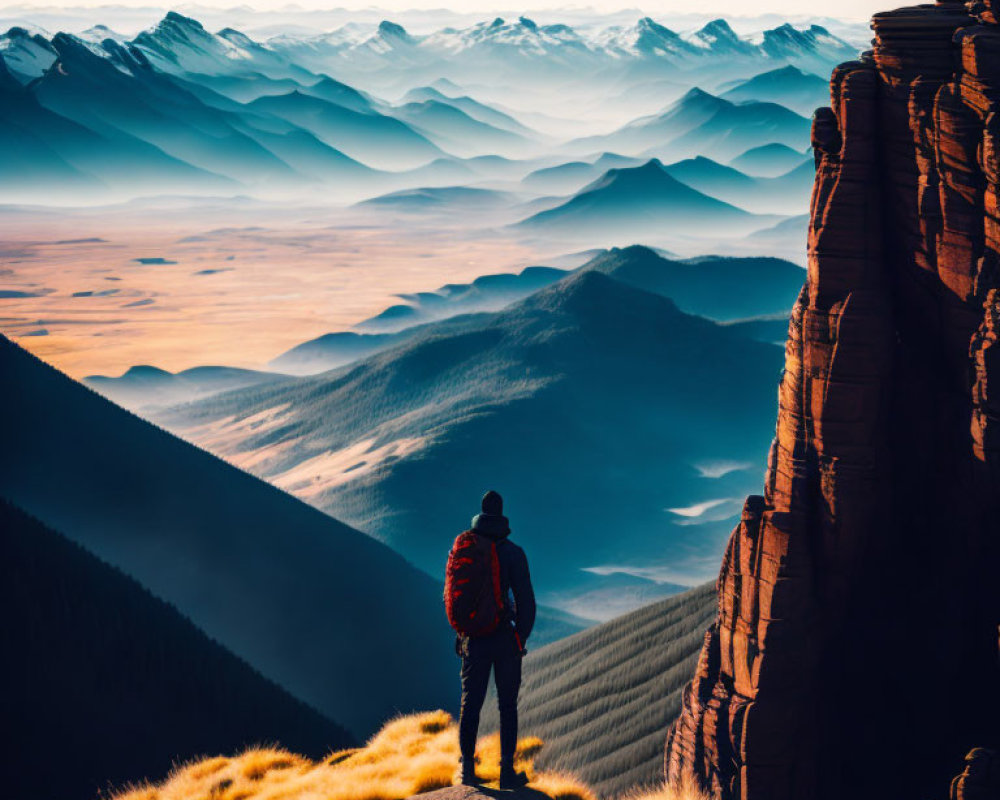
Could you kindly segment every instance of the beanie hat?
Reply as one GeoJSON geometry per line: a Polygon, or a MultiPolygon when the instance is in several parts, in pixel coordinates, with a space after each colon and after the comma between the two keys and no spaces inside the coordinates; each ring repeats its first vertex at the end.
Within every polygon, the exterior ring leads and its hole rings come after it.
{"type": "Polygon", "coordinates": [[[494,515],[498,516],[503,514],[503,501],[501,495],[494,490],[490,490],[482,498],[481,508],[483,513],[489,515],[494,515]]]}

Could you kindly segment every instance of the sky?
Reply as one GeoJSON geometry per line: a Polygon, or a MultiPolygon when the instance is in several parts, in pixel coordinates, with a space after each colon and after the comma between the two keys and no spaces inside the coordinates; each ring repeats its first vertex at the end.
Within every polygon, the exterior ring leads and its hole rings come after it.
{"type": "MultiPolygon", "coordinates": [[[[373,3],[363,0],[299,0],[295,3],[300,9],[369,8],[376,6],[392,11],[446,8],[464,13],[480,12],[485,15],[501,10],[506,12],[515,11],[555,10],[562,6],[578,12],[589,7],[599,14],[634,8],[653,17],[669,14],[674,15],[692,12],[739,16],[754,16],[773,13],[800,16],[833,16],[844,19],[867,19],[873,12],[891,6],[890,2],[881,3],[870,0],[747,0],[715,0],[703,5],[677,0],[644,3],[625,0],[595,0],[583,3],[560,3],[549,0],[519,0],[514,4],[501,0],[385,0],[373,3]]],[[[25,2],[0,4],[0,17],[7,8],[27,9],[60,7],[75,8],[114,5],[130,7],[171,6],[172,4],[146,0],[117,0],[113,3],[103,0],[63,0],[59,2],[25,2]]],[[[239,5],[269,12],[279,11],[289,5],[288,0],[256,0],[239,4],[234,0],[199,0],[198,5],[216,8],[225,8],[239,5]]]]}

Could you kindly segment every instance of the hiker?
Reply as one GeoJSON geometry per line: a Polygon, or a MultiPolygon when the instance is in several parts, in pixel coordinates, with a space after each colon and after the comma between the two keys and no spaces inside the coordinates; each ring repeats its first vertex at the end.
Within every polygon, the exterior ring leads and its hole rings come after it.
{"type": "Polygon", "coordinates": [[[521,678],[521,661],[527,652],[525,645],[534,625],[536,609],[526,556],[521,548],[509,540],[510,530],[507,517],[503,516],[503,499],[492,489],[482,499],[482,512],[473,518],[472,527],[457,538],[449,556],[445,589],[445,602],[450,622],[457,632],[456,651],[462,658],[462,690],[459,738],[461,757],[461,784],[476,785],[475,753],[480,715],[492,670],[497,691],[500,716],[501,767],[500,789],[517,789],[527,784],[527,776],[514,770],[514,758],[517,740],[517,701],[521,678]]]}

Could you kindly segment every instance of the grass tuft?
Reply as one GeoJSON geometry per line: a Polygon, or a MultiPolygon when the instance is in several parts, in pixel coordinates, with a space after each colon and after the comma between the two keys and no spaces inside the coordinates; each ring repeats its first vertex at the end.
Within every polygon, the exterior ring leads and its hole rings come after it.
{"type": "Polygon", "coordinates": [[[702,791],[689,776],[685,778],[680,785],[672,785],[668,784],[627,793],[620,798],[620,800],[711,800],[710,796],[702,791]]]}
{"type": "MultiPolygon", "coordinates": [[[[115,795],[113,800],[399,800],[451,786],[458,772],[459,756],[457,724],[445,711],[435,711],[393,718],[362,748],[335,751],[317,763],[277,748],[255,747],[233,757],[214,757],[178,766],[160,786],[142,785],[129,788],[115,795]]],[[[514,765],[529,776],[532,788],[555,800],[598,800],[591,790],[568,774],[536,772],[533,761],[544,745],[536,736],[519,740],[514,765]]],[[[482,739],[477,750],[477,772],[484,781],[495,786],[499,778],[499,736],[495,734],[482,739]]]]}

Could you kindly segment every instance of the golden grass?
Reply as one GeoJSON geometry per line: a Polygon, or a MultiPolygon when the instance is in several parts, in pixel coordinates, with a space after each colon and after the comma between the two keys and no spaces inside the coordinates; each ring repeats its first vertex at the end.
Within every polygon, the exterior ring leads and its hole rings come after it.
{"type": "Polygon", "coordinates": [[[622,796],[619,800],[711,800],[710,796],[703,792],[690,778],[686,777],[679,786],[667,784],[659,787],[629,793],[622,796]]]}
{"type": "MultiPolygon", "coordinates": [[[[256,747],[232,757],[212,757],[177,766],[161,784],[130,787],[115,795],[113,800],[397,800],[451,786],[458,770],[459,752],[456,723],[447,712],[435,711],[397,718],[388,724],[362,748],[335,751],[317,763],[277,748],[256,747]]],[[[529,736],[519,741],[515,764],[531,778],[531,788],[555,800],[598,800],[590,790],[571,776],[559,773],[537,773],[533,761],[543,745],[542,740],[529,736]]],[[[477,773],[485,782],[495,784],[499,777],[499,737],[495,734],[481,740],[477,753],[477,773]]]]}

